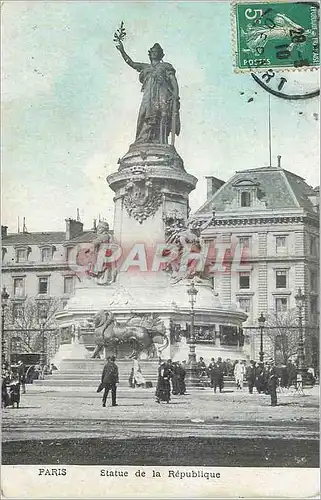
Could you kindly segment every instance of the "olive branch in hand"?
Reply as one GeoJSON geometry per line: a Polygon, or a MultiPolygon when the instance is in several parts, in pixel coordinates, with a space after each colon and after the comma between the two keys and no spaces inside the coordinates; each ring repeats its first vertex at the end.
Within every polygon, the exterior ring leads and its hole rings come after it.
{"type": "Polygon", "coordinates": [[[119,27],[115,33],[114,32],[114,37],[113,41],[116,42],[121,42],[125,39],[126,35],[126,32],[124,26],[124,22],[122,21],[120,25],[120,29],[119,27]]]}

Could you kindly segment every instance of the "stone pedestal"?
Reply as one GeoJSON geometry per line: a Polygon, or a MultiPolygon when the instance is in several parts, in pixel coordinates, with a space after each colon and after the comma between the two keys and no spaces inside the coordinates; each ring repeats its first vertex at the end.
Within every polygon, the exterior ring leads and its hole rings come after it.
{"type": "MultiPolygon", "coordinates": [[[[62,326],[84,321],[94,316],[99,310],[104,309],[114,313],[118,323],[124,323],[134,314],[143,315],[155,313],[163,321],[168,339],[170,340],[170,321],[187,324],[191,321],[187,287],[191,283],[186,278],[174,283],[170,275],[161,268],[154,269],[153,264],[157,245],[165,245],[168,220],[176,219],[187,221],[189,213],[188,195],[195,187],[197,179],[185,171],[183,162],[173,146],[152,144],[131,145],[126,154],[118,161],[119,165],[118,171],[108,176],[107,180],[115,195],[114,201],[115,205],[113,232],[114,241],[122,248],[122,265],[126,259],[131,254],[131,266],[118,266],[115,283],[100,286],[94,279],[84,280],[78,284],[75,295],[69,301],[65,309],[56,316],[62,326]]],[[[194,283],[199,291],[195,308],[195,322],[208,325],[221,324],[241,325],[246,318],[245,314],[231,307],[229,303],[222,304],[207,280],[199,280],[194,283]]],[[[180,359],[179,353],[174,352],[169,340],[168,348],[161,353],[163,358],[172,358],[174,353],[180,359]]],[[[86,344],[86,348],[93,348],[94,340],[92,336],[92,346],[86,344]]],[[[90,336],[86,335],[87,343],[90,336]]]]}
{"type": "Polygon", "coordinates": [[[182,160],[173,146],[152,144],[141,144],[138,146],[133,144],[124,157],[119,160],[119,168],[117,172],[108,176],[107,180],[111,188],[115,193],[114,201],[115,205],[114,222],[114,237],[124,250],[136,243],[143,243],[152,247],[156,244],[165,242],[165,222],[166,216],[175,214],[187,221],[189,210],[188,194],[196,187],[197,179],[185,171],[182,160]]]}

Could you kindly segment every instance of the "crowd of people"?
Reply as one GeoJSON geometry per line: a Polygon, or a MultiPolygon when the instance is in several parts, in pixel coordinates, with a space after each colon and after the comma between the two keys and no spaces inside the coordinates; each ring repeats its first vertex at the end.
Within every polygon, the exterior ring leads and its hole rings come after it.
{"type": "MultiPolygon", "coordinates": [[[[290,362],[286,365],[276,367],[271,358],[264,362],[256,362],[252,360],[248,363],[244,360],[237,360],[233,361],[229,359],[223,360],[219,356],[216,361],[213,357],[207,366],[202,356],[196,363],[195,369],[196,381],[200,386],[213,388],[214,393],[223,391],[225,377],[234,378],[237,391],[242,391],[246,383],[249,394],[253,394],[254,387],[257,393],[271,395],[271,406],[277,406],[277,386],[288,388],[292,386],[297,386],[298,378],[298,370],[296,365],[290,362]]],[[[185,379],[186,373],[186,361],[159,360],[158,376],[155,395],[157,403],[164,402],[169,403],[172,395],[186,395],[186,389],[185,379]]],[[[116,391],[119,375],[114,356],[107,360],[97,392],[105,389],[103,397],[103,406],[106,406],[106,400],[110,390],[112,394],[112,406],[116,406],[116,391]]],[[[138,359],[134,356],[133,365],[129,379],[129,386],[133,388],[138,387],[148,387],[144,377],[138,359]]],[[[308,369],[307,376],[311,385],[316,382],[314,375],[308,369]]]]}
{"type": "Polygon", "coordinates": [[[21,393],[26,394],[26,384],[31,384],[38,379],[43,379],[46,374],[50,374],[58,368],[52,363],[49,365],[31,365],[26,367],[22,360],[20,360],[15,364],[8,365],[10,364],[6,361],[2,363],[2,399],[1,404],[3,408],[10,406],[19,408],[21,393]]]}

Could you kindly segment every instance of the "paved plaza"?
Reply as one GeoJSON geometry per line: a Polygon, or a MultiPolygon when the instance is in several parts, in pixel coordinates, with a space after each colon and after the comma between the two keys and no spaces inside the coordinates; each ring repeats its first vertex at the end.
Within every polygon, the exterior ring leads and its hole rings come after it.
{"type": "Polygon", "coordinates": [[[270,407],[270,396],[255,393],[250,395],[245,388],[242,392],[232,388],[214,395],[212,389],[192,390],[185,396],[173,396],[170,403],[156,404],[154,395],[155,389],[132,389],[120,387],[117,394],[117,407],[111,407],[111,401],[107,401],[107,408],[102,408],[101,395],[86,389],[72,390],[62,389],[54,391],[28,385],[26,394],[22,395],[20,409],[5,408],[2,414],[3,463],[39,463],[40,458],[48,463],[109,463],[148,463],[154,460],[169,463],[173,460],[182,465],[185,457],[187,464],[193,462],[206,465],[224,465],[269,466],[318,467],[318,422],[319,386],[305,389],[303,395],[293,390],[278,390],[278,406],[270,407]],[[190,449],[193,449],[193,458],[191,462],[190,449]]]}

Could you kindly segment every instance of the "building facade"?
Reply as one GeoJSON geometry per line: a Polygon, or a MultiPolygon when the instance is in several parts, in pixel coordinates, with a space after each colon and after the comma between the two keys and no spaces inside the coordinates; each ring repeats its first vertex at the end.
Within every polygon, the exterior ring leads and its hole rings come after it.
{"type": "Polygon", "coordinates": [[[260,341],[260,333],[258,319],[262,312],[266,320],[265,326],[264,350],[266,354],[278,358],[278,335],[284,331],[297,328],[296,305],[295,295],[300,287],[305,296],[305,305],[303,313],[303,322],[307,345],[313,343],[315,351],[318,341],[319,305],[319,190],[311,187],[300,177],[278,166],[257,168],[236,172],[234,176],[225,183],[213,177],[208,177],[208,200],[193,216],[203,226],[202,239],[208,243],[218,242],[225,245],[232,253],[238,244],[242,249],[241,258],[242,265],[237,270],[227,267],[225,271],[214,275],[214,283],[221,300],[235,303],[249,315],[244,325],[245,341],[245,350],[251,359],[259,359],[260,341]]]}
{"type": "Polygon", "coordinates": [[[8,351],[12,354],[23,352],[41,351],[45,348],[37,339],[41,333],[41,315],[44,311],[46,351],[50,359],[57,350],[61,341],[70,342],[70,331],[56,332],[54,318],[55,311],[64,307],[75,291],[76,277],[68,262],[69,251],[79,242],[89,242],[97,236],[95,227],[89,231],[84,231],[82,223],[78,220],[66,219],[66,229],[62,232],[38,232],[30,233],[25,229],[21,232],[9,234],[7,226],[2,226],[2,285],[9,295],[9,301],[5,313],[4,329],[7,334],[5,338],[8,351]]]}

